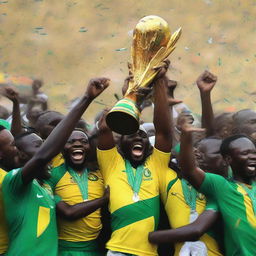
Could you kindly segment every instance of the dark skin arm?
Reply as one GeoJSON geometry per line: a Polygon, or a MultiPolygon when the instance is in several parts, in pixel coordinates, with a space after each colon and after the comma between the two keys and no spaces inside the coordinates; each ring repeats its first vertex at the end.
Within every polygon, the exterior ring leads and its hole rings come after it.
{"type": "Polygon", "coordinates": [[[202,128],[206,128],[206,136],[210,136],[214,134],[213,124],[214,120],[214,115],[211,100],[211,91],[215,85],[217,81],[217,76],[214,75],[208,71],[204,71],[198,78],[196,82],[200,92],[201,101],[202,113],[202,118],[201,122],[202,124],[202,128]]]}
{"type": "Polygon", "coordinates": [[[204,129],[196,128],[187,123],[187,120],[184,120],[184,122],[181,126],[180,148],[179,161],[180,166],[182,175],[194,188],[199,189],[204,179],[205,175],[204,171],[200,170],[196,165],[195,160],[193,148],[192,133],[193,132],[203,132],[206,130],[204,129]]]}
{"type": "Polygon", "coordinates": [[[106,109],[103,114],[97,125],[99,129],[98,144],[98,148],[101,150],[107,150],[112,148],[116,145],[115,144],[113,136],[111,129],[107,126],[106,121],[106,116],[108,112],[108,110],[106,109]]]}
{"type": "Polygon", "coordinates": [[[87,201],[73,205],[70,205],[64,202],[65,201],[61,201],[56,205],[57,215],[61,217],[70,221],[76,220],[87,216],[103,206],[104,205],[108,203],[109,200],[109,196],[110,190],[108,186],[105,190],[103,197],[88,201],[87,201]]]}
{"type": "Polygon", "coordinates": [[[61,151],[74,128],[84,112],[93,100],[107,88],[109,84],[109,79],[105,78],[98,78],[90,80],[85,93],[78,103],[60,123],[56,127],[52,132],[34,156],[26,164],[22,169],[22,176],[24,184],[31,182],[34,178],[38,177],[39,174],[48,162],[61,151]]]}
{"type": "Polygon", "coordinates": [[[17,91],[13,88],[9,87],[4,87],[2,91],[2,94],[10,100],[11,100],[13,104],[12,118],[11,133],[14,135],[12,136],[16,136],[22,132],[22,128],[20,111],[19,100],[19,95],[17,91]]]}
{"type": "Polygon", "coordinates": [[[172,121],[170,115],[169,108],[169,104],[167,94],[168,79],[165,75],[169,66],[170,62],[167,60],[164,65],[159,71],[157,78],[154,83],[153,90],[154,88],[154,101],[155,105],[154,110],[154,116],[153,121],[155,128],[155,147],[159,150],[163,152],[170,152],[172,147],[172,134],[171,130],[172,126],[172,121]]]}
{"type": "Polygon", "coordinates": [[[173,243],[191,241],[195,241],[199,240],[200,237],[211,228],[216,221],[219,215],[217,211],[211,210],[206,210],[192,223],[182,227],[175,229],[173,229],[157,231],[149,233],[149,241],[154,244],[167,243],[173,243]]]}

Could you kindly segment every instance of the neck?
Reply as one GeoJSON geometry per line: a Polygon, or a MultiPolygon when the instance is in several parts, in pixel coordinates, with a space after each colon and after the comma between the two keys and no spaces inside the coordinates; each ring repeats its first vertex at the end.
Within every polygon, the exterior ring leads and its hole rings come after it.
{"type": "Polygon", "coordinates": [[[76,172],[80,174],[84,171],[87,166],[86,163],[84,163],[80,165],[75,165],[71,163],[68,163],[69,166],[76,172]]]}
{"type": "Polygon", "coordinates": [[[234,176],[234,180],[239,182],[242,183],[249,185],[252,185],[253,181],[253,178],[248,178],[242,177],[235,175],[234,176]]]}

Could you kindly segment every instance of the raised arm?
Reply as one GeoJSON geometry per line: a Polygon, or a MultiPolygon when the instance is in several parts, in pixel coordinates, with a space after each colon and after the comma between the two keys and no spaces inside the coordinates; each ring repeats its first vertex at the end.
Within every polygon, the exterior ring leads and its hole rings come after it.
{"type": "Polygon", "coordinates": [[[15,136],[21,133],[22,131],[21,117],[20,113],[19,100],[19,95],[17,91],[13,88],[9,87],[4,87],[2,91],[2,94],[10,100],[11,100],[13,104],[12,117],[11,133],[15,136]]]}
{"type": "Polygon", "coordinates": [[[217,81],[217,76],[214,75],[208,71],[204,71],[198,78],[196,82],[200,92],[201,101],[202,115],[201,121],[202,125],[202,128],[206,128],[206,136],[210,136],[214,134],[213,124],[214,120],[214,115],[211,100],[211,91],[215,85],[217,81]]]}
{"type": "Polygon", "coordinates": [[[155,128],[155,147],[161,151],[166,152],[170,152],[172,147],[172,134],[171,130],[172,126],[172,121],[170,115],[168,99],[167,94],[168,79],[165,75],[169,65],[169,60],[167,63],[166,61],[166,66],[163,71],[161,69],[162,74],[163,75],[159,74],[160,76],[154,83],[154,116],[153,120],[155,128]]]}
{"type": "Polygon", "coordinates": [[[216,221],[219,215],[217,211],[211,210],[206,210],[192,223],[182,227],[176,229],[162,230],[149,233],[149,240],[150,242],[155,244],[168,243],[173,243],[191,241],[197,241],[203,234],[209,230],[216,221]]]}
{"type": "Polygon", "coordinates": [[[116,145],[115,144],[112,132],[108,126],[107,127],[106,120],[106,116],[108,112],[108,110],[105,110],[101,118],[97,124],[96,124],[99,130],[98,143],[98,148],[101,150],[107,150],[112,148],[116,145]]]}
{"type": "Polygon", "coordinates": [[[55,156],[61,151],[74,128],[84,112],[93,100],[107,88],[109,84],[109,79],[105,78],[98,78],[90,80],[85,93],[82,97],[78,103],[60,123],[56,127],[49,136],[37,152],[29,162],[23,167],[22,172],[23,183],[29,183],[33,179],[37,177],[39,173],[46,164],[55,156]]]}
{"type": "Polygon", "coordinates": [[[186,122],[186,119],[183,124],[181,126],[180,149],[179,160],[182,176],[184,178],[189,181],[189,183],[195,187],[196,189],[200,188],[201,185],[204,179],[205,175],[204,171],[200,170],[196,165],[195,160],[193,149],[192,133],[195,132],[202,132],[206,130],[198,128],[193,127],[186,122]]]}
{"type": "Polygon", "coordinates": [[[109,199],[109,194],[110,192],[109,187],[106,187],[104,195],[100,198],[98,198],[93,200],[87,201],[73,205],[70,205],[63,201],[60,201],[56,206],[57,214],[61,217],[71,221],[74,220],[85,217],[97,210],[99,208],[108,203],[109,199]]]}

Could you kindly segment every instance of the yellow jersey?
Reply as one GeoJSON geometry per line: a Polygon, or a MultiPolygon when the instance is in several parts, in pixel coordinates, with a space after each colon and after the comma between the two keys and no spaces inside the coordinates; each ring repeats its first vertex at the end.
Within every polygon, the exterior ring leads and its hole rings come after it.
{"type": "MultiPolygon", "coordinates": [[[[182,187],[181,180],[177,178],[177,174],[171,169],[167,169],[166,172],[165,180],[160,181],[161,198],[165,206],[166,213],[167,213],[170,225],[173,228],[178,228],[190,224],[190,208],[187,204],[183,192],[182,187]]],[[[204,242],[208,250],[208,256],[216,256],[216,255],[220,256],[222,255],[220,251],[217,243],[214,238],[207,234],[204,234],[200,239],[200,241],[204,242]]],[[[196,210],[199,215],[205,210],[206,204],[206,200],[204,194],[198,193],[196,201],[196,210]]],[[[184,243],[176,243],[175,246],[175,256],[179,255],[180,250],[184,243]]]]}
{"type": "MultiPolygon", "coordinates": [[[[58,227],[59,239],[62,240],[72,242],[83,242],[93,240],[97,238],[102,227],[100,209],[99,209],[87,216],[74,221],[68,221],[61,218],[57,219],[58,223],[58,227]]],[[[63,201],[71,205],[83,202],[82,194],[80,190],[78,185],[69,172],[65,163],[51,170],[51,177],[47,182],[53,190],[55,195],[59,196],[63,201]]],[[[91,200],[102,197],[104,193],[104,189],[102,176],[99,171],[89,171],[88,174],[88,200],[91,200]]]]}
{"type": "Polygon", "coordinates": [[[128,181],[124,158],[118,153],[116,146],[109,150],[101,150],[97,149],[98,162],[102,173],[105,184],[110,186],[110,195],[109,208],[111,215],[111,222],[112,232],[111,237],[106,246],[110,250],[142,256],[149,256],[157,255],[157,247],[148,241],[148,233],[157,229],[159,217],[159,176],[161,176],[162,170],[167,168],[170,157],[170,153],[165,153],[154,148],[152,153],[146,160],[143,173],[141,186],[138,194],[139,196],[139,201],[134,200],[134,193],[128,181]]]}

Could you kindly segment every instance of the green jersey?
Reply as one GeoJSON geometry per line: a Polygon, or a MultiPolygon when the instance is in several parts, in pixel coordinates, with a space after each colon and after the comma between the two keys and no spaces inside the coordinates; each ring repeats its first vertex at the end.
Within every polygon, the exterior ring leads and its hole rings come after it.
{"type": "Polygon", "coordinates": [[[22,169],[15,169],[8,173],[4,178],[2,186],[4,206],[9,232],[9,247],[6,255],[15,256],[40,256],[44,255],[51,256],[57,256],[58,243],[57,236],[56,215],[54,198],[48,188],[40,186],[38,182],[34,180],[28,184],[23,184],[22,177],[22,169]]]}
{"type": "Polygon", "coordinates": [[[205,173],[205,178],[200,188],[200,192],[206,195],[210,200],[216,204],[221,215],[224,226],[225,254],[227,256],[256,256],[256,217],[254,213],[251,200],[242,186],[235,182],[224,178],[222,176],[209,173],[205,173]]]}

